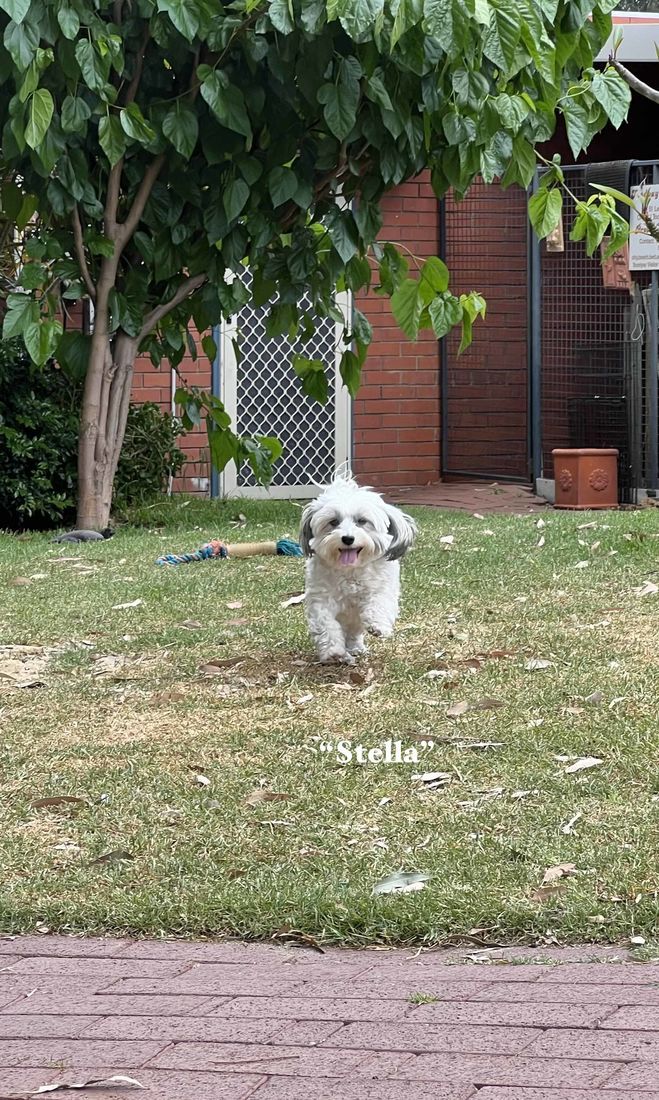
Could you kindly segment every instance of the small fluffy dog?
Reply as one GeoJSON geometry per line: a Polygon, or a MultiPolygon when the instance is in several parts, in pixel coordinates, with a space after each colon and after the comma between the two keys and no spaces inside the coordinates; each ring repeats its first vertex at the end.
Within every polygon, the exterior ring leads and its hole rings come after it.
{"type": "Polygon", "coordinates": [[[380,495],[367,488],[360,487],[350,476],[340,473],[302,513],[300,543],[307,557],[305,607],[308,625],[320,662],[354,664],[356,656],[365,653],[364,632],[380,637],[390,637],[399,612],[400,561],[413,543],[417,530],[412,518],[385,503],[380,495]]]}

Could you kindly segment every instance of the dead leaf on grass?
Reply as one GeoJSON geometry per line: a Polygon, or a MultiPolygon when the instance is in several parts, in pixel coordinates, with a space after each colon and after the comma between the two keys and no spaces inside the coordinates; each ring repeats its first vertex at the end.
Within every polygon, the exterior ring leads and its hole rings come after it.
{"type": "Polygon", "coordinates": [[[447,718],[458,718],[466,714],[470,708],[470,704],[466,701],[461,701],[451,705],[447,710],[446,715],[447,718]]]}
{"type": "Polygon", "coordinates": [[[157,693],[151,696],[151,702],[159,705],[183,701],[186,697],[185,692],[178,690],[171,690],[168,691],[157,693]]]}
{"type": "Polygon", "coordinates": [[[284,609],[289,607],[296,606],[303,604],[305,599],[305,592],[297,593],[292,595],[280,603],[280,607],[284,609]]]}
{"type": "Polygon", "coordinates": [[[541,885],[544,886],[551,884],[559,880],[573,875],[576,870],[576,865],[572,863],[563,863],[558,865],[552,866],[546,869],[541,885]]]}
{"type": "Polygon", "coordinates": [[[292,947],[302,947],[309,948],[321,954],[325,953],[324,949],[313,936],[307,934],[295,929],[284,927],[272,935],[272,939],[292,947]]]}
{"type": "Polygon", "coordinates": [[[602,691],[598,690],[585,697],[584,701],[589,705],[594,706],[599,706],[603,701],[604,697],[602,691]]]}
{"type": "Polygon", "coordinates": [[[368,684],[372,682],[375,674],[373,669],[369,667],[365,669],[353,669],[349,674],[349,679],[352,684],[360,686],[368,684]]]}
{"type": "Polygon", "coordinates": [[[400,871],[380,879],[373,885],[372,895],[415,892],[424,889],[430,876],[419,872],[410,872],[400,871]]]}
{"type": "Polygon", "coordinates": [[[524,666],[527,671],[532,671],[545,670],[553,666],[553,662],[545,659],[533,658],[526,662],[525,666],[524,666]]]}
{"type": "Polygon", "coordinates": [[[194,775],[195,782],[198,786],[205,787],[209,787],[211,784],[211,780],[206,776],[200,773],[194,775]]]}
{"type": "Polygon", "coordinates": [[[196,620],[185,620],[180,624],[181,628],[188,630],[194,630],[203,629],[203,624],[196,620]]]}
{"type": "Polygon", "coordinates": [[[26,586],[30,585],[31,582],[29,578],[20,576],[16,576],[11,582],[12,585],[17,587],[26,586]]]}
{"type": "Polygon", "coordinates": [[[453,545],[455,541],[455,536],[451,535],[440,536],[439,541],[440,545],[447,547],[449,547],[453,545]]]}
{"type": "Polygon", "coordinates": [[[568,887],[567,883],[559,881],[553,884],[538,887],[532,891],[529,896],[531,901],[539,903],[559,897],[563,895],[567,892],[568,887]]]}
{"type": "Polygon", "coordinates": [[[271,791],[266,790],[262,788],[257,788],[244,799],[244,804],[252,807],[269,802],[278,802],[290,800],[291,796],[289,794],[271,791]]]}
{"type": "Polygon", "coordinates": [[[413,774],[411,778],[415,781],[422,783],[427,789],[434,790],[444,787],[450,784],[453,778],[452,773],[436,772],[424,772],[426,773],[413,774]]]}
{"type": "Polygon", "coordinates": [[[225,604],[226,608],[230,610],[240,610],[243,606],[243,601],[232,601],[225,604]]]}
{"type": "Polygon", "coordinates": [[[34,809],[48,808],[49,809],[60,808],[64,806],[80,806],[89,802],[86,799],[81,797],[65,795],[60,795],[56,796],[51,796],[35,800],[31,804],[34,809]]]}
{"type": "Polygon", "coordinates": [[[87,1088],[101,1088],[106,1089],[114,1085],[124,1088],[146,1089],[147,1088],[134,1078],[122,1075],[114,1075],[108,1078],[93,1078],[77,1082],[63,1082],[47,1084],[40,1087],[30,1095],[35,1096],[60,1090],[71,1090],[87,1088]]]}
{"type": "Polygon", "coordinates": [[[602,758],[588,757],[584,757],[567,766],[564,770],[566,774],[573,774],[599,766],[604,762],[602,758]]]}
{"type": "Polygon", "coordinates": [[[638,597],[643,597],[655,595],[659,592],[659,586],[651,581],[646,581],[642,586],[638,587],[633,590],[638,597]]]}
{"type": "Polygon", "coordinates": [[[133,861],[135,857],[132,853],[126,850],[113,850],[102,854],[89,862],[87,866],[91,867],[99,865],[114,864],[124,862],[133,861]]]}
{"type": "Polygon", "coordinates": [[[456,742],[454,746],[456,749],[463,750],[486,750],[503,747],[505,743],[492,741],[478,741],[464,742],[456,742]]]}
{"type": "Polygon", "coordinates": [[[133,601],[112,606],[111,610],[122,610],[134,608],[143,605],[144,600],[140,598],[133,601]]]}
{"type": "Polygon", "coordinates": [[[200,667],[200,670],[205,676],[210,677],[219,675],[225,670],[233,668],[244,662],[245,658],[237,657],[232,658],[220,659],[213,659],[200,667]]]}
{"type": "Polygon", "coordinates": [[[580,821],[583,816],[583,812],[578,811],[565,823],[561,827],[562,834],[567,835],[571,835],[574,831],[575,825],[580,821]]]}
{"type": "Polygon", "coordinates": [[[507,704],[503,701],[495,698],[487,697],[479,700],[470,706],[472,710],[493,710],[501,708],[507,704]]]}
{"type": "Polygon", "coordinates": [[[94,663],[90,674],[94,677],[110,676],[115,673],[124,668],[126,664],[126,658],[118,655],[105,655],[92,658],[94,663]]]}

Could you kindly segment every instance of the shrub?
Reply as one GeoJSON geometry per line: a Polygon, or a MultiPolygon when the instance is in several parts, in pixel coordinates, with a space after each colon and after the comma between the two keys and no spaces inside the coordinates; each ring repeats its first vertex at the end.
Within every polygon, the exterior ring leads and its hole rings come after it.
{"type": "Polygon", "coordinates": [[[141,503],[167,489],[170,477],[175,477],[182,468],[187,456],[177,447],[177,438],[182,432],[180,421],[169,413],[164,413],[157,404],[149,402],[130,406],[123,446],[114,485],[114,501],[119,507],[137,503],[141,503]]]}
{"type": "MultiPolygon", "coordinates": [[[[17,340],[0,341],[0,528],[12,530],[49,528],[74,521],[75,515],[80,394],[80,380],[71,378],[52,362],[36,368],[17,340]]],[[[154,404],[131,405],[126,434],[115,485],[115,500],[120,507],[144,501],[166,488],[169,477],[177,475],[186,458],[175,444],[182,428],[177,419],[154,404]]]]}
{"type": "Polygon", "coordinates": [[[72,518],[75,513],[75,502],[79,395],[77,386],[52,364],[36,368],[17,340],[0,342],[0,527],[11,529],[50,527],[72,518]]]}

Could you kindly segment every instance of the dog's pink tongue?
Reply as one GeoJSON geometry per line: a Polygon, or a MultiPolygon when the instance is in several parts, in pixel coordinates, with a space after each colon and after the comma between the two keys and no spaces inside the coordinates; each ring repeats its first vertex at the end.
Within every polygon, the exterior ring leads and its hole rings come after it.
{"type": "Polygon", "coordinates": [[[340,552],[340,564],[347,566],[352,565],[356,563],[358,555],[358,550],[351,548],[347,549],[342,549],[340,552]]]}

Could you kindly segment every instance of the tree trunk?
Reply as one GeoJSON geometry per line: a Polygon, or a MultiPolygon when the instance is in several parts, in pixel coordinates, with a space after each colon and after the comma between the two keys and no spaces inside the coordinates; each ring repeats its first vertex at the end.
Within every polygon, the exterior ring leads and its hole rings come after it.
{"type": "Polygon", "coordinates": [[[113,485],[125,433],[138,340],[120,331],[111,338],[107,332],[107,324],[97,311],[83,398],[78,458],[78,505],[77,524],[79,528],[101,530],[108,526],[111,510],[113,485]]]}

